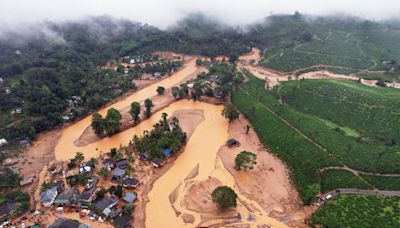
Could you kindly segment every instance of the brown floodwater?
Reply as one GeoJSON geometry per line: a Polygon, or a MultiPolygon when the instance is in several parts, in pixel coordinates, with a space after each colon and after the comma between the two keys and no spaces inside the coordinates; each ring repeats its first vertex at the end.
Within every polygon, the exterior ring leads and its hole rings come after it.
{"type": "MultiPolygon", "coordinates": [[[[154,183],[153,187],[148,196],[150,200],[146,206],[146,227],[150,228],[167,227],[193,227],[193,224],[185,224],[181,218],[176,216],[169,200],[169,195],[180,185],[178,197],[173,206],[180,212],[194,215],[196,224],[200,224],[200,214],[186,209],[182,202],[185,194],[192,183],[198,183],[212,177],[219,179],[225,185],[232,187],[238,195],[239,200],[254,208],[260,212],[252,213],[256,218],[256,221],[248,222],[246,220],[250,212],[242,203],[238,203],[238,211],[241,215],[245,223],[248,223],[254,227],[264,224],[268,224],[274,227],[285,227],[286,225],[268,216],[257,202],[250,200],[240,194],[233,177],[225,168],[222,162],[218,156],[218,151],[228,138],[228,121],[221,116],[222,106],[199,102],[179,101],[166,108],[184,108],[199,109],[203,110],[205,120],[199,124],[189,140],[183,153],[174,161],[174,165],[161,177],[154,183]],[[185,180],[186,176],[199,164],[199,174],[191,180],[185,180]]],[[[210,223],[221,221],[219,220],[214,220],[210,223]]]]}
{"type": "MultiPolygon", "coordinates": [[[[85,158],[96,157],[102,152],[107,152],[113,147],[118,148],[121,146],[126,146],[132,138],[134,134],[142,134],[143,130],[151,129],[153,123],[157,121],[160,117],[161,113],[154,115],[148,120],[143,122],[135,127],[106,138],[100,140],[82,147],[78,147],[74,145],[74,141],[78,138],[91,123],[91,115],[64,129],[62,135],[55,148],[55,158],[58,160],[67,160],[73,158],[77,152],[81,152],[84,154],[85,158]]],[[[197,69],[194,58],[185,64],[184,68],[167,78],[163,80],[138,91],[126,98],[98,111],[101,115],[105,116],[108,109],[113,108],[120,110],[126,107],[129,107],[132,102],[137,101],[139,102],[157,95],[156,90],[158,86],[162,86],[166,88],[169,88],[182,81],[187,76],[195,73],[197,69]]],[[[176,111],[180,108],[176,107],[176,111]]],[[[171,115],[173,113],[167,113],[171,115]]]]}
{"type": "MultiPolygon", "coordinates": [[[[268,224],[274,227],[284,227],[284,224],[268,216],[257,202],[252,201],[240,194],[233,177],[225,168],[217,154],[220,147],[224,144],[228,137],[228,121],[221,116],[222,106],[184,100],[180,100],[157,112],[136,126],[119,133],[111,137],[108,137],[82,147],[75,146],[74,142],[91,123],[91,115],[64,129],[55,150],[55,156],[57,160],[67,160],[75,156],[76,151],[82,152],[86,159],[97,157],[100,153],[108,151],[114,147],[126,146],[135,134],[140,135],[146,130],[150,130],[154,124],[160,119],[163,112],[171,116],[175,111],[189,109],[203,110],[205,119],[198,126],[188,142],[183,153],[174,161],[174,165],[160,178],[156,181],[148,196],[150,200],[146,207],[146,227],[192,227],[193,225],[184,224],[181,218],[176,217],[175,213],[169,201],[169,195],[180,183],[184,183],[179,190],[179,194],[174,206],[178,211],[195,215],[195,224],[200,223],[200,214],[186,209],[182,203],[185,194],[189,186],[184,179],[197,164],[199,165],[199,173],[195,178],[191,179],[191,183],[206,180],[210,177],[214,177],[220,180],[223,184],[234,188],[241,202],[238,206],[238,211],[245,221],[250,212],[243,204],[250,205],[259,212],[253,213],[257,221],[247,222],[254,226],[261,224],[268,224]]],[[[178,83],[188,75],[192,74],[198,69],[195,64],[195,58],[186,63],[184,68],[173,75],[157,83],[138,91],[130,96],[99,111],[104,116],[109,108],[121,109],[128,106],[134,101],[142,101],[147,98],[155,96],[157,86],[168,88],[178,83]]]]}

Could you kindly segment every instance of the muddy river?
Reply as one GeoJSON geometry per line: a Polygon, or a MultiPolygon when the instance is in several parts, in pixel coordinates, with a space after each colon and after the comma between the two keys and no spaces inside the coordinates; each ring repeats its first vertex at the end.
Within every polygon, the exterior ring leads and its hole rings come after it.
{"type": "MultiPolygon", "coordinates": [[[[160,111],[157,115],[153,115],[148,121],[145,121],[135,127],[98,141],[82,147],[78,147],[74,145],[74,141],[78,138],[91,123],[91,115],[64,129],[61,137],[55,149],[55,156],[57,160],[67,160],[73,158],[77,152],[82,152],[86,158],[97,157],[102,152],[107,152],[113,147],[118,148],[121,146],[128,145],[134,134],[142,134],[143,130],[151,129],[153,123],[159,120],[161,114],[160,111]]],[[[158,86],[162,86],[166,88],[169,88],[182,81],[185,77],[194,73],[198,70],[195,63],[195,59],[192,59],[186,63],[183,69],[177,72],[171,76],[163,80],[138,91],[128,97],[109,106],[97,112],[104,116],[105,116],[108,109],[113,108],[120,110],[126,107],[129,107],[132,102],[139,101],[139,102],[157,95],[156,90],[158,86]]],[[[180,109],[177,106],[175,110],[180,109]]]]}
{"type": "MultiPolygon", "coordinates": [[[[146,227],[193,227],[193,224],[188,225],[183,222],[181,218],[176,216],[169,200],[169,195],[181,183],[177,199],[174,204],[177,211],[194,215],[196,224],[201,223],[200,214],[187,210],[183,204],[183,198],[189,186],[185,178],[198,164],[199,168],[199,174],[191,179],[190,183],[197,183],[212,177],[219,179],[223,184],[234,188],[238,196],[239,201],[237,210],[245,219],[251,213],[256,217],[256,222],[246,222],[255,226],[259,224],[268,224],[278,228],[286,225],[266,215],[261,206],[239,194],[234,179],[226,169],[217,154],[220,147],[224,144],[228,137],[228,121],[221,116],[222,106],[214,105],[202,102],[196,102],[185,100],[180,100],[155,113],[148,119],[143,121],[136,126],[115,135],[81,147],[74,146],[74,142],[91,123],[91,115],[65,129],[55,149],[56,160],[67,160],[75,156],[76,152],[80,151],[84,154],[86,159],[93,157],[97,157],[100,153],[109,151],[113,147],[126,146],[135,134],[140,135],[146,130],[151,129],[153,124],[159,120],[163,111],[170,116],[177,110],[190,109],[203,110],[205,120],[200,123],[186,145],[185,150],[174,162],[173,166],[159,179],[155,183],[149,194],[149,202],[146,208],[146,227]],[[249,204],[253,208],[250,213],[248,208],[249,204]]],[[[195,64],[195,58],[186,63],[184,68],[170,77],[136,92],[130,96],[99,111],[104,116],[109,108],[122,109],[128,106],[134,101],[142,101],[147,98],[155,96],[157,86],[168,88],[178,83],[188,75],[192,74],[198,69],[195,64]]]]}

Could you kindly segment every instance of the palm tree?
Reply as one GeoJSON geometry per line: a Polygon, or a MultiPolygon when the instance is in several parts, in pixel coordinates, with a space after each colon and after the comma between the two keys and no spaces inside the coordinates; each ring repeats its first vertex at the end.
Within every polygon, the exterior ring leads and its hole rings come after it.
{"type": "Polygon", "coordinates": [[[79,162],[79,163],[83,161],[84,160],[84,156],[82,152],[77,152],[75,156],[75,160],[79,162]]]}

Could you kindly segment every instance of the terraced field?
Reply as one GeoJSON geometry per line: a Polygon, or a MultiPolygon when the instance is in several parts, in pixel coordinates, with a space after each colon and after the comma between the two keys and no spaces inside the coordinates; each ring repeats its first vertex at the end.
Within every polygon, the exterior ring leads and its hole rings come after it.
{"type": "Polygon", "coordinates": [[[375,196],[366,196],[348,195],[346,196],[340,196],[325,204],[312,216],[312,222],[314,226],[321,225],[324,227],[396,227],[400,224],[400,197],[391,197],[391,198],[375,196]]]}
{"type": "Polygon", "coordinates": [[[314,191],[328,192],[337,188],[355,188],[366,189],[399,190],[400,158],[398,141],[400,143],[400,91],[391,89],[373,88],[351,82],[328,80],[311,80],[289,81],[269,92],[264,89],[264,82],[251,76],[250,81],[238,89],[233,96],[233,102],[244,115],[249,119],[265,145],[288,165],[292,172],[292,176],[302,198],[305,203],[309,202],[309,195],[314,191]]]}

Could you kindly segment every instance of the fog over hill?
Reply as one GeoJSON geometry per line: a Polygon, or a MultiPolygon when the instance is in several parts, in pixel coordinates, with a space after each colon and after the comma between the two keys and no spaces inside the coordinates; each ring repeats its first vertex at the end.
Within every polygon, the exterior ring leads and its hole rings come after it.
{"type": "Polygon", "coordinates": [[[303,0],[299,1],[287,0],[237,0],[233,1],[227,0],[222,0],[214,1],[210,0],[194,1],[172,0],[165,1],[161,0],[149,0],[143,1],[133,0],[124,0],[106,1],[92,0],[79,1],[75,0],[37,0],[33,1],[27,0],[3,0],[1,5],[2,9],[2,13],[0,16],[0,28],[6,28],[21,23],[33,23],[47,21],[54,21],[75,20],[87,16],[109,15],[116,18],[124,18],[154,25],[161,28],[166,28],[175,23],[180,19],[191,13],[206,13],[209,17],[221,20],[231,25],[243,25],[252,23],[272,14],[285,14],[292,13],[297,10],[306,14],[319,15],[325,15],[339,13],[349,14],[372,20],[383,20],[394,17],[400,17],[400,2],[395,0],[356,0],[352,1],[344,0],[331,0],[327,1],[313,0],[303,0]]]}

